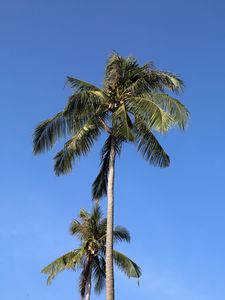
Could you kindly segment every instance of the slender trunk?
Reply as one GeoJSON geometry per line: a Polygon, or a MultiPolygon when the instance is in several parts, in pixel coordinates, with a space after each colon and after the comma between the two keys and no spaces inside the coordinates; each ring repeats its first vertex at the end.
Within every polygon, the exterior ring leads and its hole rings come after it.
{"type": "Polygon", "coordinates": [[[113,237],[114,215],[114,184],[115,162],[115,142],[112,136],[111,148],[110,151],[109,167],[108,178],[107,195],[108,199],[107,218],[107,223],[106,244],[106,300],[114,300],[114,280],[113,259],[113,237]]]}
{"type": "Polygon", "coordinates": [[[90,300],[91,290],[91,276],[89,275],[87,284],[85,294],[85,300],[90,300]]]}

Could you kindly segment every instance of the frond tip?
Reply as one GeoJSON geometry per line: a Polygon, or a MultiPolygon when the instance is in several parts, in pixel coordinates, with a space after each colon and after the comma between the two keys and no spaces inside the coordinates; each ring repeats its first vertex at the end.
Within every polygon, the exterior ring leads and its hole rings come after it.
{"type": "Polygon", "coordinates": [[[65,144],[63,149],[54,157],[55,163],[54,167],[56,175],[66,174],[70,172],[72,169],[72,165],[75,158],[78,157],[86,155],[89,151],[93,145],[94,142],[98,137],[100,133],[99,127],[91,120],[89,120],[86,124],[82,125],[84,126],[78,130],[70,140],[66,143],[65,144]]]}
{"type": "Polygon", "coordinates": [[[62,112],[60,112],[53,117],[46,120],[40,123],[36,128],[33,135],[33,152],[34,154],[38,154],[47,150],[51,149],[57,140],[63,137],[66,137],[69,132],[70,132],[69,123],[68,119],[64,116],[62,112]]]}
{"type": "Polygon", "coordinates": [[[135,124],[136,136],[135,142],[137,146],[138,151],[140,151],[143,157],[151,164],[155,166],[164,167],[162,168],[168,167],[170,163],[170,159],[168,155],[164,150],[153,134],[142,121],[137,119],[135,124]]]}
{"type": "Polygon", "coordinates": [[[113,257],[116,264],[125,274],[129,277],[139,278],[141,275],[141,270],[139,266],[127,257],[121,253],[115,250],[113,250],[113,257]]]}

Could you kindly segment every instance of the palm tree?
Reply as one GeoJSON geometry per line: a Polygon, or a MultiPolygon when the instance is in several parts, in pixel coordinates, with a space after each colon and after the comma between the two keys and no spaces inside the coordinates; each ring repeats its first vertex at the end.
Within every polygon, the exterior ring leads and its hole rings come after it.
{"type": "MultiPolygon", "coordinates": [[[[81,299],[89,300],[90,298],[92,281],[94,281],[94,289],[97,294],[101,292],[105,284],[105,263],[106,241],[106,235],[107,219],[102,217],[102,212],[97,204],[93,209],[91,213],[86,212],[83,208],[80,212],[79,220],[74,220],[71,225],[70,230],[71,234],[78,237],[81,243],[79,248],[72,251],[60,257],[51,263],[42,270],[43,273],[48,274],[48,278],[47,283],[50,284],[56,275],[60,272],[67,269],[81,269],[80,282],[80,291],[81,299]]],[[[141,274],[140,267],[123,254],[115,250],[113,252],[114,260],[117,266],[129,277],[134,277],[139,278],[141,274]]],[[[121,241],[130,242],[130,235],[126,228],[120,226],[116,226],[113,232],[114,241],[121,241]]]]}
{"type": "Polygon", "coordinates": [[[152,62],[140,66],[135,58],[131,57],[125,58],[113,52],[106,64],[105,76],[102,88],[75,78],[68,77],[68,82],[73,90],[72,94],[64,110],[41,123],[36,127],[34,135],[33,150],[35,154],[51,149],[57,140],[70,136],[70,138],[64,145],[63,149],[54,157],[55,162],[54,169],[57,176],[71,171],[73,163],[76,159],[87,154],[102,132],[106,133],[107,137],[101,153],[101,160],[100,171],[93,184],[93,199],[99,199],[106,195],[108,199],[107,218],[106,267],[106,300],[114,300],[113,249],[114,192],[115,160],[116,156],[120,154],[123,143],[131,142],[136,145],[137,149],[150,164],[161,167],[168,167],[170,162],[169,156],[164,150],[153,132],[164,133],[174,126],[184,130],[189,115],[188,111],[180,101],[166,93],[173,92],[179,93],[183,87],[183,83],[180,77],[175,74],[156,69],[152,62]]]}

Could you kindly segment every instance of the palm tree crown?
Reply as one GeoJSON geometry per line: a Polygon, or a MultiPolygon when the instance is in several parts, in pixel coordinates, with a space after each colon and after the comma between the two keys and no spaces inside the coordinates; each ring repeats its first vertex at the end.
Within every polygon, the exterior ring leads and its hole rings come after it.
{"type": "Polygon", "coordinates": [[[100,172],[93,185],[93,198],[100,198],[106,194],[107,178],[109,159],[109,152],[113,137],[117,154],[119,154],[123,142],[132,142],[136,144],[138,150],[148,162],[156,166],[167,167],[170,162],[169,157],[154,135],[154,131],[161,133],[167,132],[172,127],[177,126],[183,130],[189,117],[188,109],[176,99],[167,94],[166,91],[179,92],[183,89],[183,83],[179,76],[169,72],[157,70],[151,62],[140,66],[133,57],[125,58],[113,52],[107,61],[103,86],[99,88],[89,83],[70,77],[66,78],[73,91],[64,110],[39,124],[35,129],[33,143],[33,150],[35,154],[51,149],[57,140],[70,136],[63,148],[54,158],[55,162],[54,168],[57,175],[64,174],[71,171],[73,162],[79,157],[87,154],[103,130],[109,135],[102,149],[100,172]]]}
{"type": "MultiPolygon", "coordinates": [[[[50,284],[56,275],[60,272],[66,269],[71,269],[75,270],[79,267],[81,269],[80,282],[80,292],[82,299],[88,293],[90,297],[90,289],[88,292],[88,287],[92,280],[94,281],[94,289],[97,294],[101,292],[105,284],[105,261],[106,227],[107,219],[102,217],[102,212],[97,204],[93,209],[91,213],[86,212],[83,208],[80,212],[79,220],[74,220],[71,225],[70,230],[71,234],[77,237],[80,241],[80,247],[60,257],[51,263],[42,270],[43,273],[48,274],[48,278],[47,283],[50,284]]],[[[140,267],[127,257],[121,253],[114,250],[114,260],[118,267],[129,277],[134,277],[139,278],[141,274],[140,267]]],[[[126,228],[120,226],[116,226],[113,233],[114,241],[121,241],[130,242],[130,235],[126,228]]]]}

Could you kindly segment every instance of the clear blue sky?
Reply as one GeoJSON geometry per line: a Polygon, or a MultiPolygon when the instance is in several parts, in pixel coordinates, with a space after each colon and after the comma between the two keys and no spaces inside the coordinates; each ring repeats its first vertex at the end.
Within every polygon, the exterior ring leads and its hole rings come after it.
{"type": "MultiPolygon", "coordinates": [[[[193,300],[225,300],[225,208],[224,185],[225,154],[224,123],[225,108],[224,91],[225,67],[225,17],[225,2],[221,0],[176,1],[118,0],[108,1],[54,0],[0,0],[0,19],[1,129],[0,231],[1,249],[0,263],[1,267],[0,294],[2,299],[67,300],[79,299],[76,273],[70,272],[60,274],[49,288],[45,284],[46,277],[40,273],[41,268],[52,260],[77,246],[76,242],[68,233],[69,224],[81,207],[91,209],[90,186],[97,172],[101,142],[97,144],[88,157],[80,161],[70,176],[58,177],[54,176],[52,158],[58,149],[59,145],[51,152],[37,157],[32,156],[32,133],[36,124],[62,109],[71,90],[64,87],[66,75],[71,75],[101,85],[105,60],[113,49],[124,55],[135,55],[141,64],[152,59],[160,69],[176,72],[182,75],[186,87],[180,98],[191,111],[191,119],[185,132],[172,131],[165,136],[160,137],[160,141],[171,157],[171,167],[163,170],[148,166],[132,146],[126,146],[116,166],[116,209],[115,223],[127,226],[132,236],[132,244],[117,246],[142,266],[143,274],[139,288],[134,280],[128,280],[120,272],[116,273],[116,299],[193,300]]],[[[106,201],[102,200],[104,210],[106,201]]]]}

